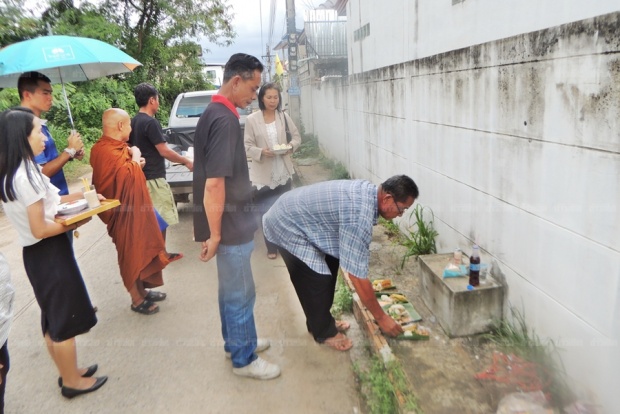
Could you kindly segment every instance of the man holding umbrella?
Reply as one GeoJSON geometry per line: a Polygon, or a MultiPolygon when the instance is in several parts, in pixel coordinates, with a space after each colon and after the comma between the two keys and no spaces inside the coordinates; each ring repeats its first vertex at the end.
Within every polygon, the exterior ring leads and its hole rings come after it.
{"type": "MultiPolygon", "coordinates": [[[[49,177],[53,185],[60,189],[59,195],[64,195],[68,194],[68,186],[62,169],[66,163],[76,158],[81,160],[84,154],[83,150],[84,146],[79,133],[73,131],[69,137],[67,147],[59,154],[54,141],[45,122],[42,126],[42,130],[47,139],[44,152],[35,158],[35,162],[42,166],[42,170],[43,174],[49,177]]],[[[50,110],[53,103],[51,80],[46,76],[38,72],[26,72],[21,75],[18,80],[18,91],[21,102],[21,106],[30,109],[37,117],[41,118],[41,114],[50,110]]]]}

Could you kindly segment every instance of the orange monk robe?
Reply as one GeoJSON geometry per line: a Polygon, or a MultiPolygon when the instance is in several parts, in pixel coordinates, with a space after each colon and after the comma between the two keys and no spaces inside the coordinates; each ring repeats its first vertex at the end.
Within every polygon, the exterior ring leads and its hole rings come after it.
{"type": "Polygon", "coordinates": [[[126,143],[103,135],[91,149],[90,162],[93,169],[92,181],[98,193],[107,198],[120,200],[121,206],[98,215],[107,226],[107,230],[117,248],[120,271],[125,286],[128,290],[135,285],[138,278],[143,281],[145,287],[150,288],[163,285],[162,269],[169,263],[165,250],[165,244],[154,212],[154,208],[147,188],[144,174],[139,164],[133,161],[126,143]]]}

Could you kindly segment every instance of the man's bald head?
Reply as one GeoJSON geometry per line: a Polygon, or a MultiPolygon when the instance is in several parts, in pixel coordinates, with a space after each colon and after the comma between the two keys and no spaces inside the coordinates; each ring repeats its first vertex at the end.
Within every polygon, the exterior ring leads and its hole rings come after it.
{"type": "Polygon", "coordinates": [[[131,130],[131,120],[129,114],[124,110],[117,108],[111,108],[104,111],[102,118],[102,131],[105,136],[121,141],[128,141],[131,130]]]}

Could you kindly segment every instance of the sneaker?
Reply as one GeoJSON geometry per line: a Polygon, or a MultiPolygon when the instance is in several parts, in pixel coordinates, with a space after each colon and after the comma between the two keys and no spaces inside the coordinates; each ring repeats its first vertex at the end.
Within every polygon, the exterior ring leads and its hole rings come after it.
{"type": "Polygon", "coordinates": [[[275,364],[270,363],[263,359],[259,357],[248,365],[244,367],[238,368],[233,368],[233,373],[237,375],[256,379],[265,380],[271,379],[275,378],[279,376],[281,372],[279,366],[275,364]]]}
{"type": "MultiPolygon", "coordinates": [[[[266,339],[257,338],[257,345],[255,351],[255,353],[259,353],[263,351],[264,351],[270,347],[270,341],[266,339]]],[[[227,359],[231,359],[231,353],[226,351],[225,355],[227,359]]]]}

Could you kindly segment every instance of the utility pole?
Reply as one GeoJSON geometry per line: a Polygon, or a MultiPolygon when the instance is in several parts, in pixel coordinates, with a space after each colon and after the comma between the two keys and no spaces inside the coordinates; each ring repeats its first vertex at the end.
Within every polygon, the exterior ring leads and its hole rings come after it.
{"type": "Polygon", "coordinates": [[[266,61],[267,71],[267,77],[265,76],[265,72],[263,72],[263,83],[270,82],[271,82],[272,78],[271,73],[271,57],[274,56],[270,54],[270,48],[268,44],[266,46],[266,55],[262,56],[266,61]]]}
{"type": "Polygon", "coordinates": [[[289,114],[297,126],[300,127],[300,90],[298,78],[298,42],[295,24],[295,7],[294,0],[286,0],[286,14],[287,22],[288,44],[288,59],[289,87],[288,91],[289,97],[289,114]]]}

